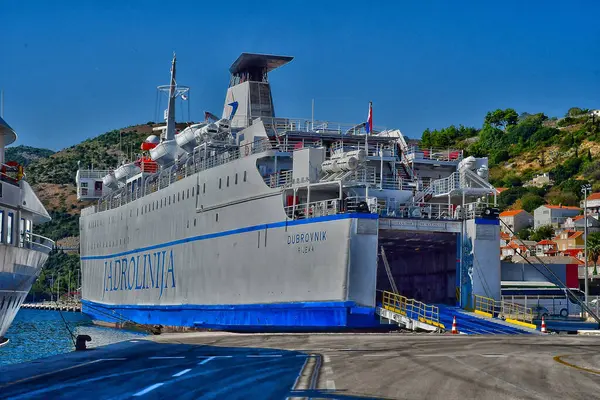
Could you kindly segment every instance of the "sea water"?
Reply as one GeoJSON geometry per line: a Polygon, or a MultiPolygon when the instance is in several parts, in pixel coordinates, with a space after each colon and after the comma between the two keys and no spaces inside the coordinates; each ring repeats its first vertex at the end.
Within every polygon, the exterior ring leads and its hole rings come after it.
{"type": "Polygon", "coordinates": [[[74,351],[74,345],[67,326],[75,336],[82,334],[90,335],[92,342],[87,342],[87,347],[95,347],[146,336],[141,333],[103,327],[93,325],[91,320],[82,313],[74,312],[62,312],[46,310],[26,309],[21,309],[7,332],[4,336],[11,341],[0,348],[0,366],[29,361],[48,356],[74,351]]]}

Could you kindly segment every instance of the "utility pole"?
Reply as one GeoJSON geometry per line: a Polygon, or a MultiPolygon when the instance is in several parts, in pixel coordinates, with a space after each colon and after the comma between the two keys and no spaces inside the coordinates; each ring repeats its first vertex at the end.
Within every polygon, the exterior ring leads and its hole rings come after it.
{"type": "Polygon", "coordinates": [[[588,300],[588,295],[589,291],[588,282],[588,254],[587,250],[588,230],[587,200],[588,194],[587,196],[588,191],[591,191],[591,185],[588,184],[584,185],[583,184],[581,189],[584,195],[584,219],[585,223],[584,228],[584,255],[585,261],[584,259],[585,265],[584,284],[585,302],[587,306],[588,300]]]}

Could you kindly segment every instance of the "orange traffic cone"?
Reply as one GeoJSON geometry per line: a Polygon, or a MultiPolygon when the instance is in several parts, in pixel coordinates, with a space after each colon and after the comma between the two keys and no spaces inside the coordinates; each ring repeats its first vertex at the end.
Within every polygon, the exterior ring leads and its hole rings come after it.
{"type": "Polygon", "coordinates": [[[457,334],[459,333],[457,329],[456,319],[455,315],[453,318],[452,329],[451,333],[453,334],[457,334]]]}
{"type": "Polygon", "coordinates": [[[541,329],[541,333],[547,333],[546,325],[544,317],[542,315],[541,329]]]}

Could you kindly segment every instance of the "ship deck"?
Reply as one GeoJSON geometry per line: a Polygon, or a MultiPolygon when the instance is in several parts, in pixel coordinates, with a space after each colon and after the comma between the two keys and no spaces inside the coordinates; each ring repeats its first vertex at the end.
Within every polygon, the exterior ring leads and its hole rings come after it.
{"type": "Polygon", "coordinates": [[[394,398],[460,399],[469,398],[485,399],[512,398],[543,399],[554,398],[587,399],[596,397],[600,378],[600,358],[595,349],[596,338],[581,336],[488,336],[474,337],[458,335],[351,334],[257,335],[210,333],[162,334],[145,340],[135,340],[0,368],[0,390],[3,398],[275,398],[389,399],[394,398]]]}

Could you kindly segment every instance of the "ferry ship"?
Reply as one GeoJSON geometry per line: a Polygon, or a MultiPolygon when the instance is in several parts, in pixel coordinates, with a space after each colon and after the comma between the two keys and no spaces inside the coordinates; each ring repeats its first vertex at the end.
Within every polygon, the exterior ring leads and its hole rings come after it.
{"type": "Polygon", "coordinates": [[[17,138],[15,131],[0,117],[0,261],[0,328],[0,345],[7,343],[4,336],[47,259],[50,252],[54,247],[54,241],[33,232],[34,225],[50,221],[50,216],[25,179],[24,170],[19,164],[13,161],[5,161],[5,146],[14,143],[17,138]]]}
{"type": "Polygon", "coordinates": [[[477,292],[500,297],[497,220],[485,224],[479,216],[495,201],[496,190],[487,182],[487,158],[464,158],[461,150],[423,149],[409,143],[398,129],[381,129],[359,117],[351,124],[276,117],[268,75],[292,61],[288,56],[242,53],[229,69],[230,78],[221,118],[206,111],[206,120],[175,130],[175,98],[187,96],[187,88],[176,83],[176,58],[172,59],[170,84],[158,88],[169,93],[164,125],[142,143],[139,156],[110,170],[78,169],[76,179],[79,199],[96,200],[95,204],[82,210],[80,221],[83,311],[96,320],[118,324],[126,321],[155,325],[236,330],[306,330],[368,327],[376,323],[375,309],[380,291],[395,287],[403,294],[426,302],[452,304],[477,292]],[[483,266],[484,281],[473,270],[473,255],[483,266]],[[384,257],[388,273],[383,272],[384,257]]]}

